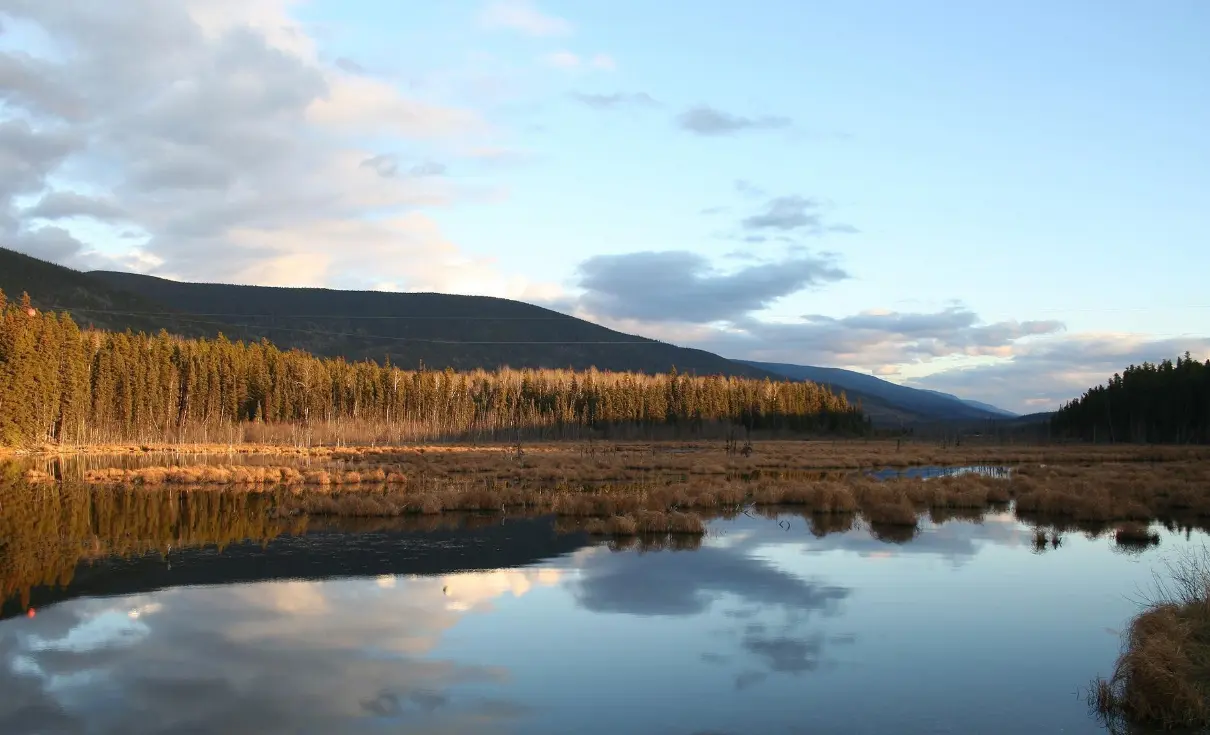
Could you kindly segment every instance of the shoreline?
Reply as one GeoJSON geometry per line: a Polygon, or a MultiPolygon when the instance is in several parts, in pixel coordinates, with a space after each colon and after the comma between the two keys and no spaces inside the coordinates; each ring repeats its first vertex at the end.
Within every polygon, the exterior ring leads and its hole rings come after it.
{"type": "Polygon", "coordinates": [[[817,454],[765,446],[748,455],[728,453],[711,447],[685,448],[626,447],[593,454],[576,447],[537,449],[516,454],[504,449],[443,451],[384,449],[375,454],[327,455],[239,462],[236,456],[166,458],[149,454],[146,462],[129,460],[127,456],[100,455],[64,462],[62,456],[9,466],[14,499],[39,486],[79,487],[84,489],[191,490],[280,497],[282,506],[306,513],[377,516],[511,509],[604,518],[644,511],[681,513],[771,505],[800,506],[813,513],[865,512],[873,519],[916,526],[916,514],[936,510],[984,510],[1012,502],[1019,516],[1089,524],[1127,524],[1118,530],[1124,539],[1150,539],[1140,523],[1169,519],[1210,519],[1210,460],[1180,451],[1160,462],[1154,454],[1104,453],[1094,462],[1082,451],[1059,456],[979,456],[973,453],[903,456],[890,444],[890,453],[870,450],[839,456],[822,446],[817,454]],[[896,463],[906,472],[881,477],[869,468],[896,463]],[[926,467],[926,472],[911,474],[911,467],[926,467]]]}
{"type": "MultiPolygon", "coordinates": [[[[932,440],[845,438],[776,438],[752,440],[743,445],[721,439],[644,439],[560,439],[533,441],[467,442],[419,442],[400,444],[324,444],[304,445],[273,443],[170,443],[126,442],[82,445],[42,445],[27,448],[0,447],[0,459],[34,459],[94,456],[186,455],[285,456],[308,458],[366,458],[411,454],[517,454],[560,454],[593,457],[614,453],[691,454],[713,454],[758,460],[760,456],[801,457],[812,467],[827,468],[811,462],[823,458],[848,459],[877,458],[889,466],[975,462],[1074,461],[1156,462],[1210,460],[1210,445],[1170,444],[1015,443],[968,441],[961,444],[943,444],[932,440]]],[[[853,468],[851,461],[835,468],[853,468]]]]}

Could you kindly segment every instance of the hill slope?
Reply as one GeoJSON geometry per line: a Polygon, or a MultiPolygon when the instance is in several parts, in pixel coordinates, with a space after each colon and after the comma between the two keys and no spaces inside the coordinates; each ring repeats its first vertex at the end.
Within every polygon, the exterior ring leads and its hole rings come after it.
{"type": "Polygon", "coordinates": [[[403,293],[232,285],[177,282],[138,274],[98,271],[87,275],[111,288],[129,292],[204,322],[215,331],[233,325],[246,332],[264,336],[283,348],[296,347],[319,355],[382,360],[387,356],[397,366],[464,369],[510,367],[597,369],[619,371],[666,372],[674,366],[682,372],[732,375],[759,378],[776,376],[760,368],[739,364],[709,352],[685,348],[616,331],[531,304],[501,298],[423,293],[403,293]]]}
{"type": "Polygon", "coordinates": [[[107,271],[83,273],[0,247],[0,288],[14,300],[27,291],[36,308],[69,312],[82,327],[153,332],[163,329],[187,337],[213,336],[220,332],[235,340],[269,339],[283,349],[299,348],[322,356],[382,360],[388,356],[397,366],[464,369],[510,367],[597,369],[617,371],[666,372],[674,366],[682,372],[776,379],[775,374],[696,349],[685,348],[615,331],[538,306],[500,298],[422,293],[397,293],[185,283],[141,275],[107,271]]]}
{"type": "Polygon", "coordinates": [[[936,395],[950,400],[954,400],[973,408],[998,416],[1009,418],[1018,416],[1019,414],[979,401],[961,398],[952,394],[929,389],[911,389],[918,390],[936,395]]]}
{"type": "Polygon", "coordinates": [[[1012,413],[984,404],[967,401],[948,394],[898,385],[876,377],[844,369],[738,360],[739,362],[797,380],[805,380],[830,385],[834,392],[844,391],[851,401],[861,400],[864,408],[874,421],[884,425],[899,421],[910,423],[941,421],[974,421],[1008,418],[1012,413]]]}
{"type": "Polygon", "coordinates": [[[0,287],[14,300],[26,291],[37,308],[70,312],[79,325],[111,330],[166,331],[188,337],[213,336],[220,331],[232,339],[255,340],[266,337],[284,349],[298,348],[323,356],[382,360],[388,356],[397,366],[464,369],[510,367],[597,369],[617,371],[666,372],[674,366],[682,372],[776,379],[778,375],[704,351],[680,347],[615,331],[538,306],[500,298],[422,293],[389,293],[184,283],[142,275],[103,271],[83,273],[0,247],[0,287]]]}
{"type": "MultiPolygon", "coordinates": [[[[959,398],[959,400],[968,405],[980,409],[1009,418],[1014,418],[1022,416],[1020,414],[1010,411],[979,401],[968,399],[963,399],[959,398]]],[[[952,395],[950,394],[942,394],[945,395],[952,395]]]]}
{"type": "Polygon", "coordinates": [[[541,307],[505,299],[425,293],[391,293],[183,283],[142,275],[105,271],[84,273],[0,247],[0,288],[14,301],[27,291],[37,309],[69,312],[80,326],[119,331],[169,332],[189,337],[213,336],[220,332],[233,339],[252,341],[267,338],[284,349],[299,348],[322,356],[382,360],[388,356],[397,366],[463,369],[510,367],[597,369],[619,371],[666,372],[674,366],[682,372],[776,379],[780,376],[706,352],[621,333],[541,307]]]}
{"type": "Polygon", "coordinates": [[[162,328],[184,336],[202,336],[206,331],[198,325],[177,321],[169,312],[146,317],[142,314],[170,311],[161,304],[108,285],[83,273],[0,247],[0,287],[11,301],[18,300],[23,292],[28,293],[34,306],[44,311],[69,311],[80,326],[119,331],[129,328],[135,331],[156,332],[162,328]]]}

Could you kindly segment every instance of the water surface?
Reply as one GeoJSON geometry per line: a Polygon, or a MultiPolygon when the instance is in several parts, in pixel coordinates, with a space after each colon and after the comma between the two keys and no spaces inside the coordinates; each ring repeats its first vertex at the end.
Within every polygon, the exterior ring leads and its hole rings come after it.
{"type": "MultiPolygon", "coordinates": [[[[557,534],[552,519],[483,519],[455,528],[422,530],[405,522],[313,524],[305,529],[248,530],[248,542],[166,544],[153,551],[94,538],[68,575],[57,570],[25,592],[33,618],[15,596],[6,602],[0,626],[0,726],[2,733],[669,733],[1096,733],[1104,730],[1088,713],[1080,689],[1113,666],[1121,630],[1166,553],[1206,542],[1201,532],[1164,531],[1158,548],[1116,554],[1112,537],[1066,533],[1060,546],[1035,551],[1033,530],[1002,512],[977,521],[922,522],[920,534],[900,544],[879,540],[863,526],[821,536],[822,526],[795,515],[717,519],[696,549],[663,550],[594,543],[579,534],[557,534]]],[[[30,567],[77,559],[0,539],[0,561],[31,579],[30,567]]]]}

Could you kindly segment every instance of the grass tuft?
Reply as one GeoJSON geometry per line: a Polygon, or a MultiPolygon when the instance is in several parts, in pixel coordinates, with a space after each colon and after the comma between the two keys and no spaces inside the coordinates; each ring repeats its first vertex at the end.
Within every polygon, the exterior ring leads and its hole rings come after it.
{"type": "Polygon", "coordinates": [[[1169,579],[1157,583],[1157,592],[1147,608],[1131,622],[1126,633],[1124,649],[1110,679],[1096,679],[1089,694],[1089,706],[1112,727],[1131,726],[1167,728],[1210,728],[1210,549],[1203,548],[1200,552],[1188,551],[1168,564],[1169,579]]]}

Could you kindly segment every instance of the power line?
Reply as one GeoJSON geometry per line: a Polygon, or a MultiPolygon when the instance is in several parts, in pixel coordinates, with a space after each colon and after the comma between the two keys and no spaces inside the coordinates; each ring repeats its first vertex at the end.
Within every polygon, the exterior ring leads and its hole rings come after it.
{"type": "MultiPolygon", "coordinates": [[[[171,312],[131,311],[55,306],[52,310],[98,314],[144,317],[167,317],[177,322],[253,330],[268,330],[335,337],[429,344],[484,346],[491,345],[510,346],[639,345],[670,344],[659,340],[646,339],[636,340],[548,340],[469,341],[342,332],[281,326],[273,324],[248,324],[190,318],[199,316],[280,319],[328,319],[469,321],[563,321],[576,322],[584,321],[567,315],[548,317],[482,316],[364,315],[311,315],[171,312]]],[[[1196,333],[1185,332],[1177,333],[1148,333],[1155,338],[1186,337],[1199,337],[1196,333]]],[[[1147,311],[1148,307],[1123,308],[1108,311],[1147,311]]],[[[1206,305],[1182,308],[1210,308],[1206,305]]],[[[586,322],[603,329],[607,327],[586,322]]]]}
{"type": "MultiPolygon", "coordinates": [[[[171,316],[175,321],[192,324],[203,324],[222,327],[249,329],[270,329],[274,331],[280,331],[367,340],[380,340],[429,344],[485,346],[486,345],[517,346],[558,345],[567,346],[590,345],[667,345],[655,340],[609,340],[548,341],[526,340],[504,341],[467,341],[354,333],[262,325],[242,324],[185,318],[177,314],[164,312],[164,316],[171,316]]],[[[139,312],[125,312],[113,310],[100,310],[76,309],[82,312],[100,312],[119,315],[139,315],[139,312]]],[[[60,308],[67,311],[72,309],[60,308]]]]}
{"type": "Polygon", "coordinates": [[[128,311],[67,307],[53,307],[60,310],[135,316],[155,316],[176,317],[181,315],[207,317],[228,318],[322,319],[363,320],[418,320],[481,321],[582,321],[569,315],[549,316],[480,316],[418,315],[352,315],[322,314],[227,313],[219,312],[176,312],[128,311]]]}
{"type": "MultiPolygon", "coordinates": [[[[140,311],[129,311],[57,306],[53,308],[71,311],[137,316],[157,316],[174,317],[182,315],[223,318],[325,319],[357,320],[446,321],[581,321],[576,317],[569,315],[541,316],[494,316],[472,315],[463,316],[443,315],[356,315],[334,314],[292,314],[270,313],[140,311]]],[[[1210,303],[1167,306],[1103,307],[1052,307],[1028,310],[1037,313],[1107,313],[1169,311],[1181,309],[1210,309],[1210,303]]],[[[804,314],[759,314],[763,319],[802,319],[804,314]]]]}

